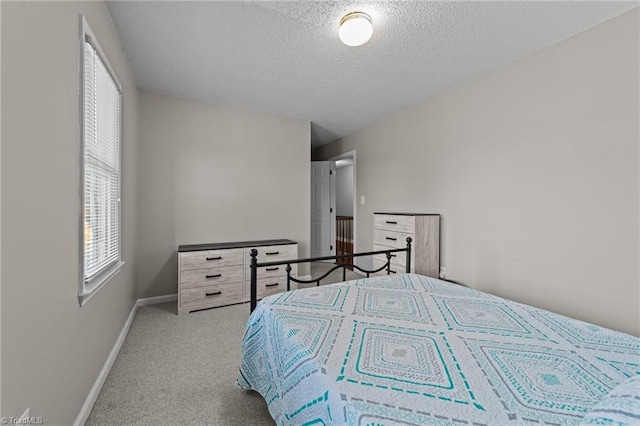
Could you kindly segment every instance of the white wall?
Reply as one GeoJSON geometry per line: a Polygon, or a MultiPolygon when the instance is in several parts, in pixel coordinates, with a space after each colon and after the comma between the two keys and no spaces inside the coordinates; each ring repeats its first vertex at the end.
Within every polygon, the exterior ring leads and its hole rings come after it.
{"type": "Polygon", "coordinates": [[[310,208],[310,122],[275,116],[237,108],[211,105],[170,96],[141,92],[139,195],[139,245],[138,296],[145,297],[177,293],[177,247],[182,244],[286,238],[300,242],[300,256],[308,257],[310,234],[309,226],[310,208]]]}
{"type": "Polygon", "coordinates": [[[315,151],[313,160],[322,160],[354,149],[358,150],[357,197],[365,195],[368,203],[357,210],[358,251],[372,249],[372,212],[377,211],[409,211],[442,214],[442,261],[450,278],[483,290],[625,332],[640,334],[639,218],[639,12],[638,8],[489,74],[447,91],[422,103],[379,120],[372,125],[315,151]]]}
{"type": "Polygon", "coordinates": [[[354,189],[353,180],[353,165],[345,166],[336,169],[336,211],[338,216],[353,216],[353,193],[354,189]]]}
{"type": "Polygon", "coordinates": [[[103,2],[2,2],[2,187],[2,366],[2,416],[19,416],[29,407],[31,416],[42,416],[46,424],[68,425],[73,423],[119,334],[135,300],[137,151],[137,90],[111,20],[103,2]],[[113,280],[80,309],[78,302],[80,213],[79,152],[80,145],[79,126],[79,13],[84,14],[123,86],[123,173],[122,202],[124,267],[113,280]]]}

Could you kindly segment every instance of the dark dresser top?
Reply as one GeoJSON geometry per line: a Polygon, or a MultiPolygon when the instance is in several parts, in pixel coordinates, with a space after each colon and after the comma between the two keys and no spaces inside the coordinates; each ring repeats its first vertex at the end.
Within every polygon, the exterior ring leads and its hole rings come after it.
{"type": "Polygon", "coordinates": [[[374,214],[394,215],[409,216],[440,216],[440,214],[428,213],[410,213],[384,212],[374,212],[374,214]]]}
{"type": "Polygon", "coordinates": [[[276,239],[272,240],[247,241],[239,242],[234,242],[212,243],[204,244],[184,245],[180,245],[178,250],[179,252],[200,251],[208,250],[227,249],[249,247],[253,247],[277,245],[283,245],[296,244],[296,242],[288,239],[276,239]]]}

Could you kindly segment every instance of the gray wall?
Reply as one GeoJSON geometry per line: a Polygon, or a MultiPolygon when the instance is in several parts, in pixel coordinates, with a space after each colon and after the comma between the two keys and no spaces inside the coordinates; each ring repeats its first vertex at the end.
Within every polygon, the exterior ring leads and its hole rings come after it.
{"type": "Polygon", "coordinates": [[[353,216],[353,193],[354,189],[353,182],[353,165],[341,167],[336,169],[336,211],[338,216],[353,216]]]}
{"type": "Polygon", "coordinates": [[[2,215],[2,342],[2,416],[19,416],[29,407],[31,416],[42,416],[47,424],[71,424],[76,418],[122,328],[135,300],[137,152],[137,90],[110,18],[103,2],[2,2],[2,215]],[[81,308],[78,304],[79,256],[79,97],[79,12],[84,14],[116,72],[123,86],[123,257],[126,263],[118,275],[81,308]]]}
{"type": "Polygon", "coordinates": [[[182,244],[285,238],[300,242],[300,256],[308,257],[310,234],[310,123],[306,121],[269,115],[242,109],[212,105],[164,95],[140,91],[140,117],[139,220],[138,297],[146,297],[177,293],[177,246],[182,244]]]}
{"type": "Polygon", "coordinates": [[[432,99],[382,119],[368,127],[315,151],[313,160],[322,160],[355,149],[357,153],[357,196],[366,195],[367,204],[357,209],[358,250],[372,249],[372,212],[377,211],[411,211],[442,214],[442,265],[447,266],[447,276],[483,290],[625,332],[640,335],[639,252],[639,12],[639,8],[482,77],[445,92],[432,99]]]}

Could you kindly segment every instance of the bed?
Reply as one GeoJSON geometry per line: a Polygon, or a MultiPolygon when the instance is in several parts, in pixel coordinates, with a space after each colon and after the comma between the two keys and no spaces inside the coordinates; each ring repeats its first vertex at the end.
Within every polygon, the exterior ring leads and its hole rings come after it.
{"type": "Polygon", "coordinates": [[[592,424],[610,424],[617,416],[628,415],[632,425],[640,422],[640,380],[640,339],[437,279],[414,274],[380,276],[286,292],[263,299],[252,313],[246,325],[238,386],[261,393],[267,403],[270,413],[278,425],[421,425],[578,424],[583,420],[592,424]],[[628,386],[620,394],[627,399],[613,399],[613,407],[601,405],[617,386],[628,386]],[[600,403],[600,413],[594,417],[587,414],[600,403]]]}

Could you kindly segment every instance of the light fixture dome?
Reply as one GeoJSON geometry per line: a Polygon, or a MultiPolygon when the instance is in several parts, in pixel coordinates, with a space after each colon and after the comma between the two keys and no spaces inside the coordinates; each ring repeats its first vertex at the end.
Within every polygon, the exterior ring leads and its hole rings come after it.
{"type": "Polygon", "coordinates": [[[345,44],[349,46],[359,46],[367,42],[371,38],[373,31],[372,21],[369,15],[362,12],[353,12],[346,15],[341,19],[339,31],[339,39],[345,44]]]}

